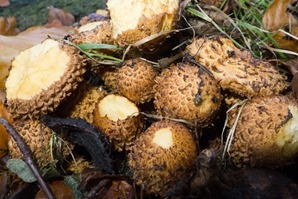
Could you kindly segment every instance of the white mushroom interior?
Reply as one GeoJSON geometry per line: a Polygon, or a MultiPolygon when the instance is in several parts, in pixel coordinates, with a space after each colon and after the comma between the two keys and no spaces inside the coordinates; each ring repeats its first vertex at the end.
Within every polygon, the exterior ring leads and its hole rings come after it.
{"type": "Polygon", "coordinates": [[[151,0],[147,2],[146,0],[109,0],[107,3],[108,10],[110,11],[111,21],[113,29],[113,33],[112,37],[115,38],[124,31],[136,28],[139,22],[139,19],[143,17],[149,19],[153,16],[167,13],[171,14],[179,8],[179,0],[162,0],[164,1],[156,0],[151,0]]]}
{"type": "Polygon", "coordinates": [[[130,116],[135,116],[139,114],[139,111],[137,107],[134,103],[130,101],[126,98],[122,96],[116,95],[109,95],[102,99],[98,105],[99,110],[101,118],[102,117],[106,116],[111,120],[115,121],[119,120],[123,120],[129,117],[130,116]]]}
{"type": "Polygon", "coordinates": [[[12,68],[6,82],[7,99],[15,99],[17,98],[26,100],[30,100],[34,96],[40,93],[44,89],[49,87],[57,81],[58,81],[68,68],[68,64],[70,60],[70,58],[65,51],[62,50],[59,46],[59,42],[52,39],[48,39],[41,43],[21,52],[20,54],[16,56],[12,63],[12,68]]]}
{"type": "Polygon", "coordinates": [[[277,136],[276,142],[280,147],[284,147],[284,151],[285,155],[290,156],[297,154],[298,150],[298,108],[297,106],[289,105],[289,107],[290,113],[292,117],[285,123],[279,132],[277,136]]]}
{"type": "Polygon", "coordinates": [[[153,142],[154,143],[161,147],[165,149],[169,149],[173,144],[172,132],[170,128],[160,128],[162,129],[157,130],[154,135],[153,142]]]}

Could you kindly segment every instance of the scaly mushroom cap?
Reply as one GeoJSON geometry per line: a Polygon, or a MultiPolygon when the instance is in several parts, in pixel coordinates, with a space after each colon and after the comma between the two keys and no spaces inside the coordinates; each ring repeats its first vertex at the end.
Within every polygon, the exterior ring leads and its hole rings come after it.
{"type": "Polygon", "coordinates": [[[197,155],[197,150],[196,143],[187,127],[180,123],[167,120],[163,120],[154,123],[135,141],[132,147],[131,153],[128,154],[129,159],[128,164],[133,172],[133,178],[138,185],[141,185],[143,189],[150,193],[153,193],[165,196],[171,187],[190,174],[194,161],[197,155]]]}
{"type": "MultiPolygon", "coordinates": [[[[51,129],[44,125],[38,120],[24,120],[22,121],[18,120],[13,123],[13,126],[31,150],[33,158],[36,160],[39,166],[46,166],[51,160],[51,147],[50,143],[53,131],[51,129]]],[[[17,158],[21,159],[22,155],[15,141],[11,137],[8,143],[9,151],[11,158],[17,158]]],[[[61,147],[63,147],[58,150],[62,152],[62,154],[56,154],[62,157],[65,157],[70,154],[69,149],[72,149],[72,145],[68,144],[68,147],[65,145],[66,141],[63,141],[61,147]]],[[[55,145],[53,142],[53,152],[55,155],[55,145]]]]}
{"type": "Polygon", "coordinates": [[[222,96],[220,90],[213,77],[206,73],[201,69],[196,66],[186,63],[178,63],[177,65],[173,65],[169,68],[164,69],[160,75],[156,77],[156,83],[154,87],[155,95],[154,105],[158,113],[164,116],[186,120],[192,123],[196,123],[200,126],[205,126],[211,123],[215,116],[216,116],[221,104],[222,96]]]}
{"type": "Polygon", "coordinates": [[[101,21],[97,21],[88,23],[79,27],[76,32],[73,36],[73,42],[78,44],[85,43],[96,43],[107,44],[111,44],[113,43],[111,26],[109,20],[103,20],[101,21]]]}
{"type": "Polygon", "coordinates": [[[14,118],[38,118],[54,110],[64,98],[70,95],[76,88],[79,82],[83,81],[83,75],[85,71],[83,59],[79,54],[78,50],[74,47],[61,42],[61,43],[52,39],[46,39],[45,41],[29,49],[23,51],[14,58],[10,72],[6,82],[6,87],[8,108],[14,118]]]}
{"type": "Polygon", "coordinates": [[[88,85],[86,85],[79,89],[79,99],[75,105],[73,106],[71,111],[69,115],[73,118],[80,118],[85,120],[90,123],[92,123],[94,118],[92,117],[94,117],[93,113],[99,100],[103,98],[107,93],[107,92],[99,87],[95,87],[88,85]]]}
{"type": "Polygon", "coordinates": [[[222,88],[246,97],[250,98],[257,95],[266,96],[273,94],[278,94],[289,86],[288,85],[285,80],[286,78],[272,65],[268,62],[253,59],[247,51],[242,52],[233,45],[232,41],[226,38],[208,39],[201,38],[196,40],[190,45],[187,48],[189,53],[193,56],[197,62],[207,67],[222,88]]]}
{"type": "Polygon", "coordinates": [[[103,70],[102,69],[100,74],[103,81],[104,81],[104,85],[106,85],[113,93],[113,91],[116,92],[117,90],[117,79],[119,67],[116,67],[112,66],[110,67],[105,67],[103,70]]]}
{"type": "Polygon", "coordinates": [[[117,89],[120,94],[126,97],[130,100],[136,103],[136,104],[143,103],[152,99],[154,95],[153,86],[155,83],[155,78],[158,73],[151,64],[147,62],[140,59],[132,59],[124,62],[123,66],[118,70],[117,81],[117,89]]]}
{"type": "Polygon", "coordinates": [[[122,96],[114,94],[110,94],[100,100],[95,109],[94,114],[94,119],[93,124],[99,128],[104,134],[106,134],[111,141],[114,145],[116,150],[121,151],[124,149],[128,150],[132,143],[138,135],[142,132],[143,128],[143,118],[139,112],[139,110],[137,106],[126,98],[122,96]]]}
{"type": "Polygon", "coordinates": [[[160,32],[169,30],[173,29],[175,22],[178,17],[179,5],[179,0],[166,0],[162,1],[156,0],[147,1],[141,0],[109,0],[107,3],[107,8],[110,14],[112,27],[112,38],[121,46],[132,44],[140,40],[149,36],[160,32]]]}
{"type": "MultiPolygon", "coordinates": [[[[277,167],[286,165],[297,156],[298,152],[298,104],[296,100],[287,96],[273,96],[269,97],[258,97],[248,102],[243,109],[239,118],[230,151],[231,158],[236,165],[241,166],[277,167]]],[[[230,119],[235,120],[236,112],[232,118],[230,119]]]]}

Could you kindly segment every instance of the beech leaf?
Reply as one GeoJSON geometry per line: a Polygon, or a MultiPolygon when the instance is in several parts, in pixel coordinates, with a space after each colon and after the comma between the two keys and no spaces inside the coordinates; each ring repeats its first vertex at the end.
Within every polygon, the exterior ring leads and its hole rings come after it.
{"type": "Polygon", "coordinates": [[[9,159],[6,164],[10,171],[16,174],[24,181],[29,183],[37,181],[33,173],[26,163],[23,160],[19,159],[9,159]]]}

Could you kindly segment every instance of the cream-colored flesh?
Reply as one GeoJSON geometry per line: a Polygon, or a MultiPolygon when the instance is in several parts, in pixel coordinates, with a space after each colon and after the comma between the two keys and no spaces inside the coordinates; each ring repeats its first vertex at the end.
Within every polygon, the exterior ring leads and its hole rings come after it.
{"type": "Polygon", "coordinates": [[[172,132],[170,128],[162,128],[158,130],[157,130],[154,135],[153,142],[154,143],[161,147],[165,149],[168,149],[173,145],[172,132]]]}
{"type": "Polygon", "coordinates": [[[139,22],[140,18],[144,17],[150,20],[154,16],[166,13],[170,14],[178,10],[179,6],[179,0],[162,0],[164,1],[156,0],[117,0],[109,0],[107,3],[108,10],[110,11],[111,21],[113,29],[113,33],[112,37],[115,38],[124,31],[136,28],[139,22]]]}
{"type": "Polygon", "coordinates": [[[31,48],[21,52],[20,54],[16,56],[12,63],[12,68],[6,82],[7,100],[17,99],[30,100],[31,98],[45,90],[57,81],[63,76],[67,69],[70,58],[59,46],[59,42],[51,39],[46,39],[43,43],[35,45],[31,48]]]}
{"type": "Polygon", "coordinates": [[[86,24],[82,26],[78,29],[79,33],[86,31],[89,31],[96,28],[97,26],[102,24],[102,21],[96,21],[98,22],[93,22],[86,24]]]}
{"type": "Polygon", "coordinates": [[[119,120],[123,120],[129,117],[130,116],[136,116],[140,113],[137,107],[134,103],[130,101],[126,98],[122,96],[118,95],[109,95],[107,96],[101,100],[98,106],[101,118],[102,117],[106,116],[111,120],[115,121],[119,120]]]}
{"type": "Polygon", "coordinates": [[[298,154],[298,107],[296,106],[289,105],[289,107],[288,107],[290,111],[292,116],[281,128],[277,136],[276,142],[278,145],[278,146],[283,148],[284,150],[285,155],[292,157],[293,155],[298,154]]]}

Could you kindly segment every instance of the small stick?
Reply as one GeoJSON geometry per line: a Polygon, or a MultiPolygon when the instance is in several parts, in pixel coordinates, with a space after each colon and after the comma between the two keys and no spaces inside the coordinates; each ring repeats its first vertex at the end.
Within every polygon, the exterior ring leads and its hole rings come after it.
{"type": "Polygon", "coordinates": [[[5,127],[7,131],[10,135],[16,142],[22,154],[22,158],[24,161],[26,163],[33,173],[42,189],[46,195],[49,199],[55,199],[55,197],[53,193],[50,188],[43,179],[36,165],[31,156],[29,147],[26,144],[23,140],[22,138],[16,131],[9,123],[5,118],[0,117],[0,123],[5,127]]]}

